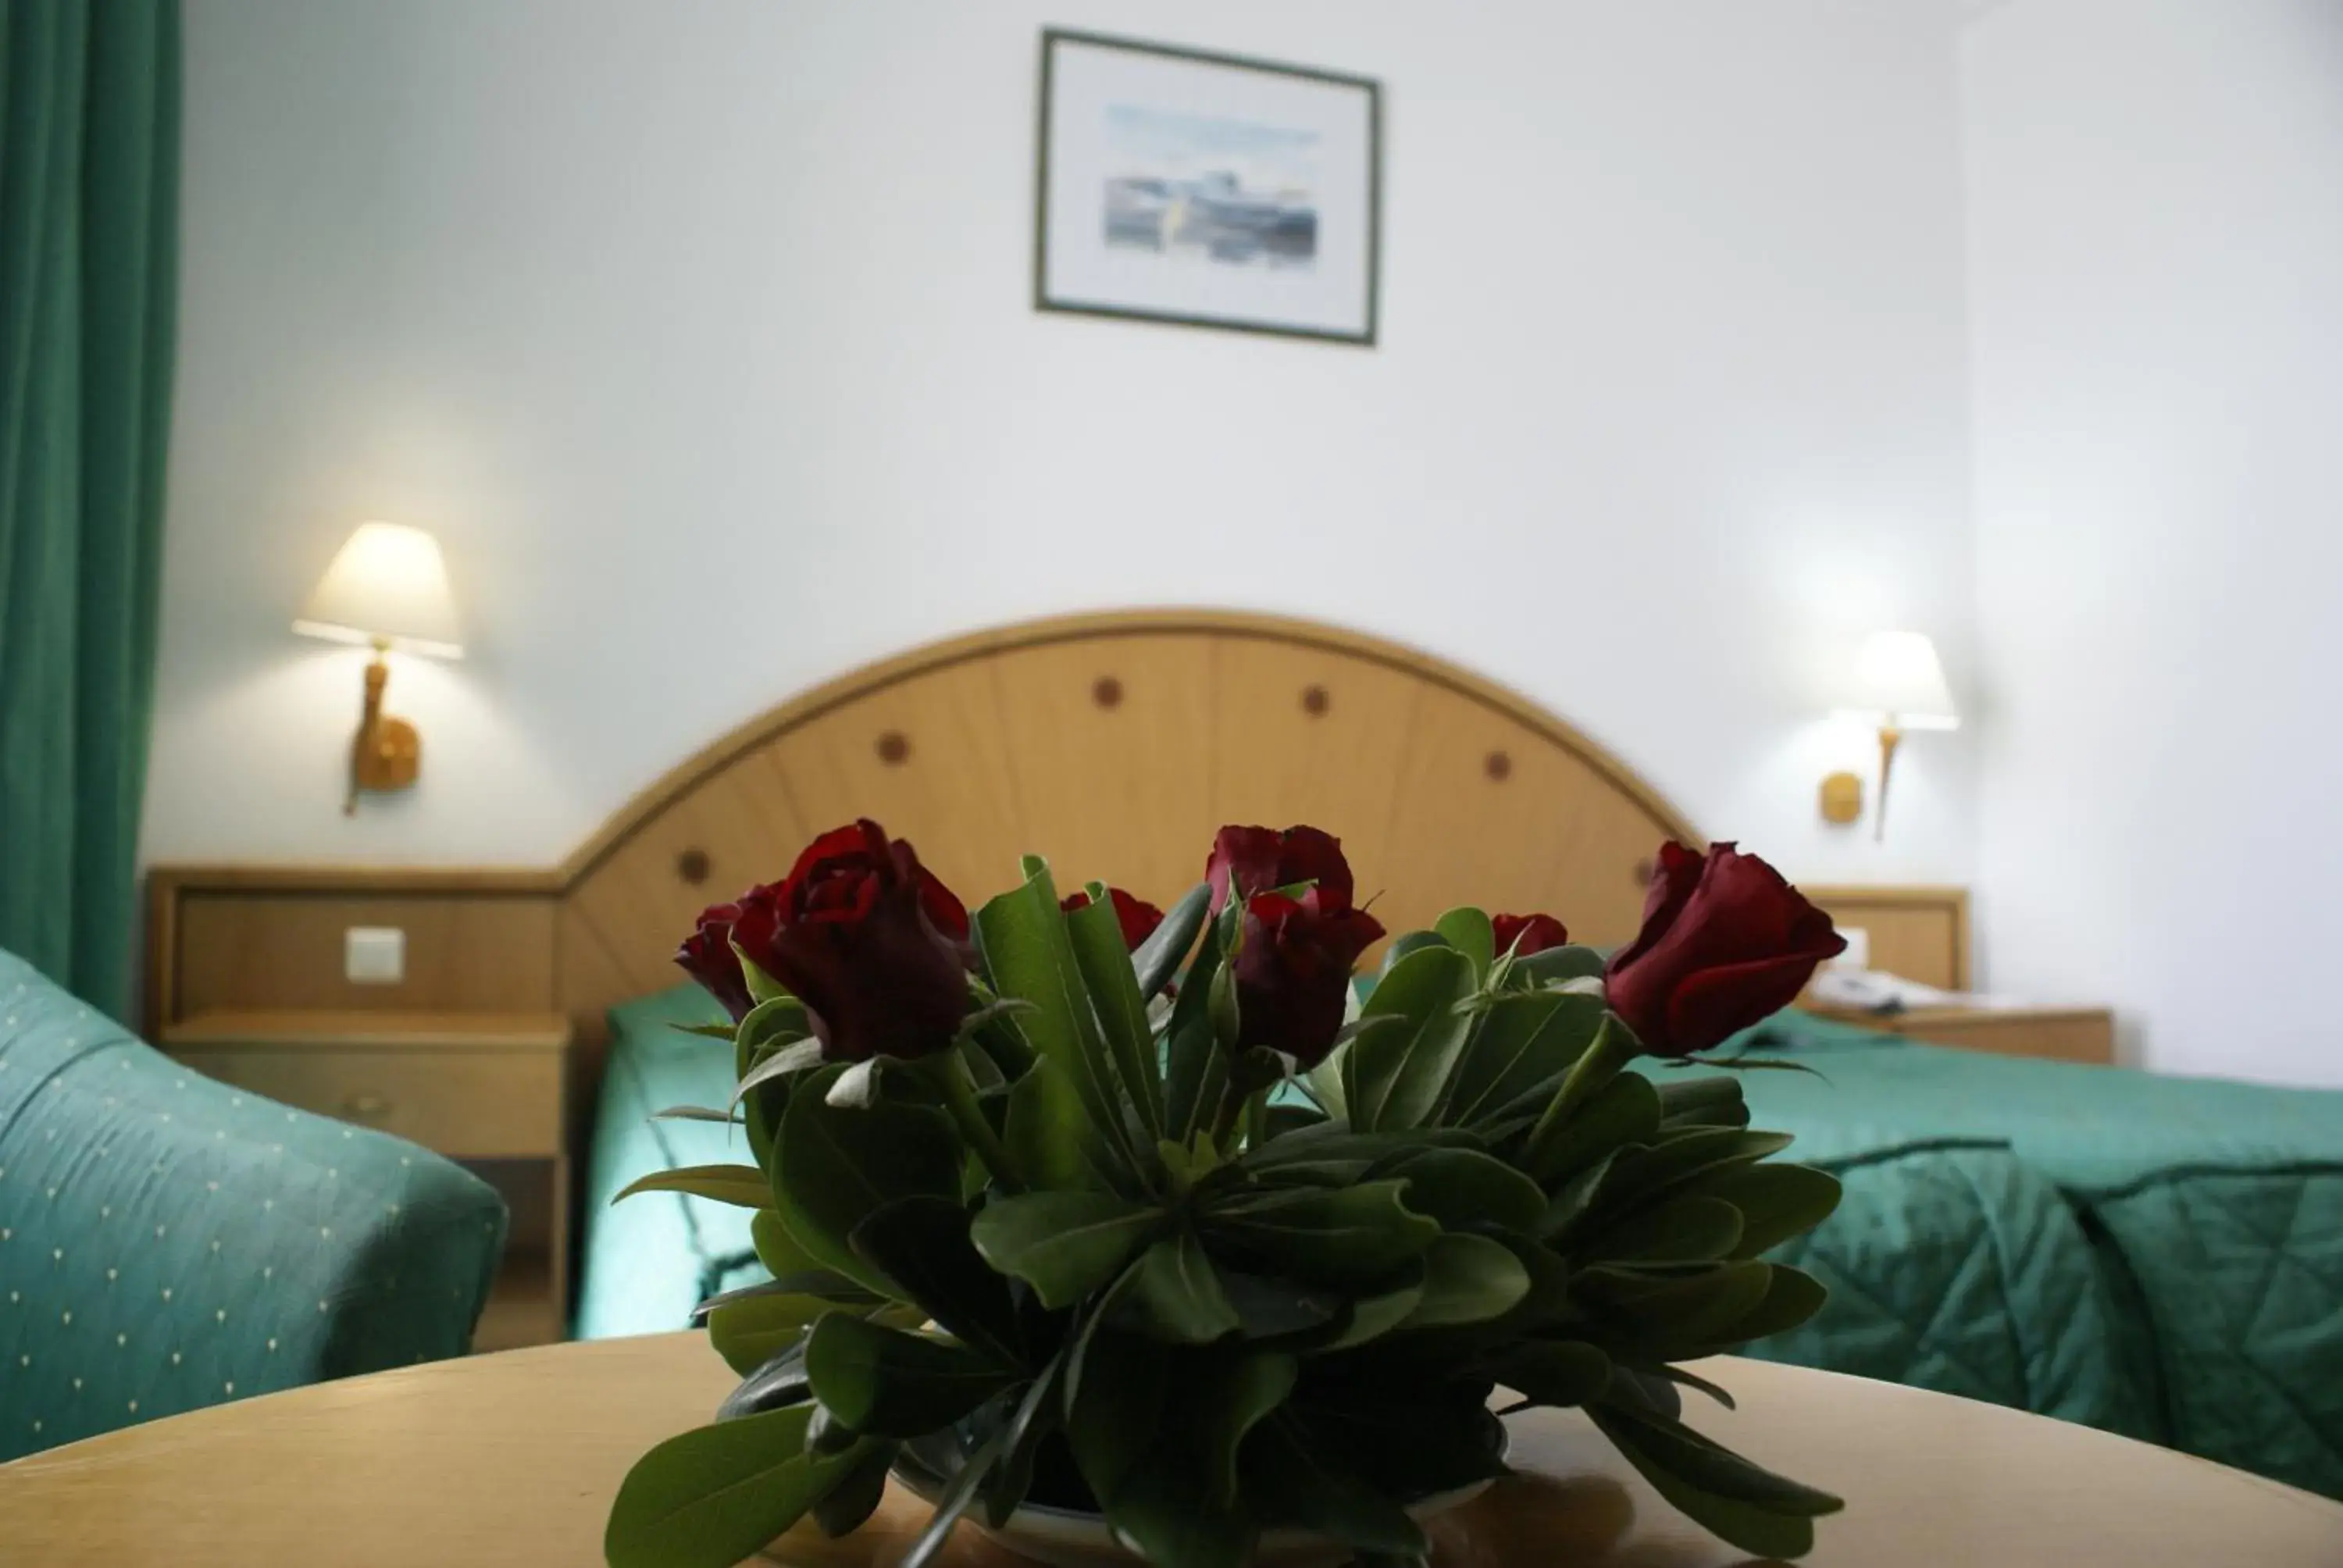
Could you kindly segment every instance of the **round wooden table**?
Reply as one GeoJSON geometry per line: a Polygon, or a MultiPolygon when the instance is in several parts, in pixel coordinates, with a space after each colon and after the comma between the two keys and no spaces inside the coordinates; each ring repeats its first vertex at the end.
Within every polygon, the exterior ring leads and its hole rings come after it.
{"type": "MultiPolygon", "coordinates": [[[[708,1419],[732,1377],[699,1334],[680,1334],[519,1351],[346,1380],[155,1422],[0,1466],[0,1563],[50,1567],[170,1563],[184,1568],[594,1568],[609,1498],[634,1458],[656,1440],[708,1419]]],[[[1816,1568],[2335,1568],[2343,1563],[2343,1505],[2187,1456],[2061,1422],[1898,1386],[1760,1362],[1722,1360],[1704,1369],[1740,1396],[1739,1413],[1702,1409],[1696,1424],[1768,1464],[1849,1498],[1847,1512],[1819,1523],[1816,1568]]],[[[1437,1562],[1461,1568],[1555,1564],[1559,1568],[1707,1568],[1744,1561],[1661,1503],[1574,1412],[1513,1417],[1515,1476],[1433,1526],[1437,1562]]],[[[862,1532],[829,1543],[802,1526],[780,1553],[807,1568],[892,1564],[925,1514],[915,1500],[895,1493],[862,1532]]],[[[1003,1568],[1011,1559],[963,1527],[948,1557],[970,1568],[1003,1568]]]]}

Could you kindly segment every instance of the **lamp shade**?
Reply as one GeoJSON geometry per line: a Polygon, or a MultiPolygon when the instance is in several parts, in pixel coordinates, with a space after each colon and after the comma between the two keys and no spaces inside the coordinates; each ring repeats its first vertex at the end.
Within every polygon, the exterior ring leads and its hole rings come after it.
{"type": "Polygon", "coordinates": [[[1933,643],[1926,634],[1910,631],[1883,631],[1868,637],[1856,657],[1839,710],[1870,720],[1912,729],[1957,729],[1958,714],[1933,643]]]}
{"type": "Polygon", "coordinates": [[[341,548],[293,624],[295,632],[333,640],[364,644],[378,642],[448,659],[462,657],[455,608],[441,553],[434,538],[420,528],[381,521],[364,522],[341,548]]]}

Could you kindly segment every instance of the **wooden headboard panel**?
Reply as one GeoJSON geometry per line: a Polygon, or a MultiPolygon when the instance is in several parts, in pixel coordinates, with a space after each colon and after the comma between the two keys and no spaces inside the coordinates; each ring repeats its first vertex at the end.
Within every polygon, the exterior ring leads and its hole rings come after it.
{"type": "MultiPolygon", "coordinates": [[[[149,1028],[156,1035],[198,1013],[278,1008],[563,1012],[575,1020],[592,1072],[608,1005],[676,983],[670,955],[701,906],[780,874],[812,834],[860,814],[877,818],[970,901],[1011,884],[1022,850],[1049,855],[1065,888],[1096,877],[1166,902],[1199,879],[1213,829],[1224,822],[1316,823],[1340,835],[1374,911],[1393,931],[1422,925],[1455,902],[1556,912],[1590,942],[1624,941],[1637,925],[1651,855],[1665,837],[1701,841],[1692,825],[1623,765],[1571,727],[1517,696],[1443,661],[1353,632],[1257,615],[1141,610],[1031,622],[944,642],[844,676],[757,718],[676,769],[618,813],[563,866],[538,872],[245,867],[157,868],[151,880],[149,1028]],[[397,924],[407,930],[408,975],[397,987],[351,987],[340,978],[340,931],[350,924],[397,924]]],[[[1873,926],[1875,959],[1937,985],[1966,982],[1966,919],[1956,890],[1831,890],[1821,900],[1847,923],[1873,926]]]]}
{"type": "Polygon", "coordinates": [[[1095,877],[1165,903],[1200,879],[1213,830],[1223,822],[1317,823],[1342,836],[1365,897],[1391,930],[1407,930],[1470,898],[1507,909],[1554,909],[1591,940],[1623,940],[1635,927],[1650,857],[1664,837],[1693,835],[1685,820],[1599,747],[1517,697],[1444,663],[1350,633],[1259,617],[1166,611],[1039,622],[958,640],[850,675],[766,714],[677,769],[622,812],[573,859],[558,934],[561,1010],[579,1015],[672,982],[672,948],[702,904],[785,871],[797,849],[820,829],[867,814],[917,845],[925,863],[972,901],[1014,883],[1020,851],[1046,854],[1066,888],[1095,877]]]}

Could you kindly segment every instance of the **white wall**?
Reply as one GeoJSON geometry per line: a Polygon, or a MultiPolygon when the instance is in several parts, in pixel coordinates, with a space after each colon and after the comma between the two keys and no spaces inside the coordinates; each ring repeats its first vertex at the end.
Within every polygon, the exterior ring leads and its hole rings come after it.
{"type": "Polygon", "coordinates": [[[2322,0],[2021,0],[1984,18],[1966,42],[1980,603],[1987,709],[1978,907],[1992,984],[2115,1000],[2126,1010],[2131,1050],[2156,1069],[2343,1085],[2343,1046],[2334,1018],[2338,853],[2330,828],[2343,789],[2336,681],[2343,668],[2343,4],[2322,0]]]}
{"type": "Polygon", "coordinates": [[[190,0],[182,356],[147,856],[548,863],[675,759],[812,680],[950,631],[1051,611],[1154,602],[1242,606],[1320,617],[1424,646],[1513,683],[1614,746],[1700,821],[1817,879],[1966,879],[1975,810],[1962,740],[1923,736],[1905,749],[1890,843],[1818,824],[1813,786],[1829,765],[1867,763],[1868,737],[1820,721],[1815,675],[1852,629],[1909,623],[1937,633],[1960,678],[1972,622],[1956,67],[1951,0],[1488,0],[1147,1],[492,0],[190,0]],[[1387,85],[1383,345],[1373,351],[1051,316],[1029,309],[1034,57],[1045,21],[1347,68],[1387,85]],[[359,659],[290,638],[284,624],[348,528],[373,515],[429,526],[444,538],[472,629],[468,663],[401,668],[391,691],[427,738],[422,789],[345,820],[337,807],[359,659]]]}

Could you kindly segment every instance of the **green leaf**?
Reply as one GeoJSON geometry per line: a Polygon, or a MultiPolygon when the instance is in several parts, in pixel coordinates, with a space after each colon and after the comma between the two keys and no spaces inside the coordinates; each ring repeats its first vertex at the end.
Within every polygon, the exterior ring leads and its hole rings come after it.
{"type": "Polygon", "coordinates": [[[1262,1148],[1246,1151],[1242,1161],[1244,1171],[1267,1182],[1299,1177],[1319,1185],[1344,1184],[1358,1180],[1378,1161],[1417,1153],[1431,1148],[1487,1149],[1487,1145],[1474,1133],[1458,1129],[1423,1128],[1370,1133],[1351,1131],[1338,1122],[1326,1122],[1299,1131],[1262,1148]]]}
{"type": "Polygon", "coordinates": [[[1611,1362],[1600,1348],[1584,1342],[1528,1340],[1513,1344],[1488,1363],[1489,1375],[1536,1404],[1569,1408],[1584,1404],[1601,1396],[1610,1382],[1611,1362]]]}
{"type": "Polygon", "coordinates": [[[1734,1261],[1690,1273],[1649,1274],[1609,1267],[1585,1269],[1575,1280],[1582,1305],[1598,1314],[1610,1332],[1598,1337],[1614,1355],[1631,1359],[1665,1361],[1704,1352],[1757,1310],[1769,1292],[1771,1264],[1734,1261]]]}
{"type": "Polygon", "coordinates": [[[734,1111],[693,1105],[675,1105],[652,1112],[649,1120],[654,1121],[673,1120],[734,1125],[739,1124],[740,1119],[734,1111]]]}
{"type": "Polygon", "coordinates": [[[1492,920],[1483,910],[1468,906],[1453,909],[1441,915],[1434,922],[1434,930],[1443,940],[1468,958],[1476,984],[1485,978],[1495,955],[1494,933],[1492,920]]]}
{"type": "Polygon", "coordinates": [[[1184,1383],[1184,1417],[1180,1427],[1195,1450],[1207,1493],[1216,1509],[1228,1512],[1236,1503],[1239,1483],[1239,1449],[1254,1428],[1287,1400],[1296,1381],[1300,1365],[1292,1355],[1262,1352],[1215,1356],[1192,1370],[1184,1383]]]}
{"type": "Polygon", "coordinates": [[[719,1308],[757,1297],[789,1294],[811,1295],[840,1304],[878,1305],[886,1301],[857,1282],[826,1269],[812,1268],[735,1288],[702,1301],[694,1310],[693,1320],[696,1323],[719,1308]]]}
{"type": "Polygon", "coordinates": [[[1775,1475],[1677,1423],[1604,1405],[1589,1411],[1596,1424],[1662,1497],[1734,1548],[1765,1557],[1794,1558],[1812,1550],[1814,1518],[1839,1511],[1845,1504],[1837,1497],[1775,1475]]]}
{"type": "Polygon", "coordinates": [[[1325,1349],[1330,1351],[1348,1349],[1364,1344],[1401,1327],[1414,1313],[1426,1288],[1426,1272],[1421,1259],[1412,1261],[1374,1292],[1353,1299],[1351,1322],[1325,1349]]]}
{"type": "Polygon", "coordinates": [[[1255,1257],[1272,1261],[1279,1271],[1299,1279],[1339,1283],[1371,1283],[1422,1252],[1440,1232],[1436,1221],[1411,1211],[1403,1204],[1404,1184],[1386,1180],[1336,1189],[1287,1188],[1243,1191],[1209,1206],[1203,1223],[1209,1233],[1255,1257]]]}
{"type": "Polygon", "coordinates": [[[699,1037],[720,1040],[730,1042],[736,1039],[737,1026],[729,1022],[717,1023],[691,1023],[673,1022],[668,1027],[680,1032],[699,1037]]]}
{"type": "Polygon", "coordinates": [[[860,1443],[833,1457],[807,1454],[803,1442],[811,1407],[798,1406],[692,1430],[661,1442],[636,1461],[612,1503],[603,1545],[609,1568],[730,1568],[785,1532],[862,1462],[867,1452],[860,1443]]]}
{"type": "Polygon", "coordinates": [[[1639,1049],[1630,1030],[1613,1014],[1605,1012],[1592,1040],[1573,1063],[1531,1131],[1519,1163],[1548,1189],[1573,1169],[1572,1155],[1583,1161],[1595,1157],[1578,1149],[1569,1132],[1588,1103],[1616,1082],[1639,1049]]]}
{"type": "Polygon", "coordinates": [[[1735,1251],[1743,1234],[1743,1215],[1733,1204],[1717,1198],[1684,1194],[1625,1215],[1578,1244],[1574,1251],[1584,1261],[1650,1262],[1701,1262],[1745,1255],[1735,1251]]]}
{"type": "Polygon", "coordinates": [[[1031,1488],[1036,1454],[1042,1441],[1061,1426],[1062,1416],[1061,1384],[1067,1359],[1062,1353],[1055,1357],[1030,1384],[1002,1429],[1003,1453],[986,1489],[986,1522],[995,1529],[1004,1526],[1031,1488]]]}
{"type": "Polygon", "coordinates": [[[751,1216],[750,1237],[758,1260],[769,1273],[777,1278],[821,1267],[814,1257],[789,1233],[785,1220],[777,1211],[767,1210],[751,1216]]]}
{"type": "Polygon", "coordinates": [[[852,1251],[849,1239],[856,1226],[880,1209],[900,1199],[922,1195],[959,1199],[964,1154],[960,1136],[950,1117],[939,1108],[886,1101],[859,1111],[832,1107],[825,1101],[828,1088],[843,1069],[833,1066],[811,1074],[790,1098],[777,1144],[772,1191],[789,1233],[816,1261],[889,1295],[900,1295],[897,1286],[852,1251]]]}
{"type": "MultiPolygon", "coordinates": [[[[742,1077],[736,1087],[730,1102],[735,1105],[759,1087],[812,1070],[821,1065],[823,1047],[819,1040],[802,1039],[787,1044],[762,1056],[742,1077]]],[[[859,1064],[868,1069],[870,1063],[859,1064]]]]}
{"type": "Polygon", "coordinates": [[[1504,1426],[1486,1407],[1477,1386],[1458,1385],[1448,1396],[1427,1387],[1391,1391],[1372,1386],[1332,1389],[1289,1408],[1306,1442],[1322,1444],[1332,1456],[1358,1472],[1366,1483],[1393,1497],[1413,1499],[1503,1474],[1504,1426]]]}
{"type": "Polygon", "coordinates": [[[1524,1169],[1548,1191],[1626,1145],[1639,1143],[1656,1133],[1660,1112],[1658,1097],[1650,1081],[1636,1073],[1620,1073],[1590,1095],[1569,1117],[1542,1126],[1543,1141],[1534,1136],[1521,1160],[1524,1169]]]}
{"type": "Polygon", "coordinates": [[[1400,961],[1418,951],[1447,946],[1446,940],[1434,930],[1422,930],[1400,933],[1387,945],[1376,980],[1376,986],[1395,969],[1400,961]]]}
{"type": "Polygon", "coordinates": [[[1212,1262],[1192,1231],[1184,1229],[1155,1241],[1141,1258],[1135,1284],[1126,1298],[1126,1310],[1134,1312],[1156,1337],[1174,1343],[1206,1344],[1239,1329],[1240,1317],[1223,1291],[1212,1262]]]}
{"type": "Polygon", "coordinates": [[[1151,1141],[1163,1135],[1160,1067],[1147,1007],[1106,886],[1096,882],[1088,885],[1089,902],[1062,917],[1080,974],[1113,1060],[1123,1095],[1137,1108],[1151,1141]]]}
{"type": "Polygon", "coordinates": [[[1473,989],[1473,973],[1467,956],[1443,944],[1410,953],[1384,975],[1363,1007],[1362,1020],[1398,1016],[1406,1027],[1382,1028],[1361,1035],[1349,1047],[1343,1091],[1353,1127],[1363,1131],[1419,1126],[1433,1110],[1475,1020],[1455,1008],[1473,989]]]}
{"type": "Polygon", "coordinates": [[[733,1030],[735,1051],[735,1079],[745,1076],[761,1054],[809,1038],[812,1033],[809,1017],[801,1002],[782,992],[758,1002],[733,1030]]]}
{"type": "Polygon", "coordinates": [[[1449,1125],[1463,1125],[1492,1118],[1511,1109],[1513,1102],[1542,1083],[1556,1081],[1591,1042],[1605,1010],[1601,998],[1550,992],[1509,994],[1493,1000],[1462,1058],[1441,1119],[1449,1125]]]}
{"type": "Polygon", "coordinates": [[[1757,1265],[1769,1269],[1769,1289],[1756,1308],[1722,1331],[1715,1342],[1718,1348],[1735,1346],[1797,1327],[1811,1318],[1825,1303],[1828,1293],[1823,1285],[1805,1271],[1781,1263],[1757,1265]]]}
{"type": "Polygon", "coordinates": [[[1671,1382],[1703,1392],[1728,1411],[1738,1409],[1736,1401],[1727,1389],[1679,1366],[1664,1365],[1657,1369],[1657,1375],[1671,1382]]]}
{"type": "Polygon", "coordinates": [[[1167,1352],[1145,1340],[1099,1327],[1103,1312],[1094,1314],[1074,1349],[1067,1374],[1066,1432],[1078,1469],[1096,1498],[1111,1503],[1131,1473],[1161,1442],[1161,1424],[1168,1393],[1167,1352]]]}
{"type": "Polygon", "coordinates": [[[1657,1085],[1664,1126],[1708,1125],[1725,1127],[1746,1127],[1750,1115],[1740,1080],[1728,1075],[1669,1080],[1657,1085]]]}
{"type": "Polygon", "coordinates": [[[789,992],[771,976],[741,950],[737,942],[729,943],[739,961],[747,989],[753,1003],[759,1005],[795,1000],[789,992]]]}
{"type": "Polygon", "coordinates": [[[1508,1312],[1529,1293],[1531,1282],[1527,1271],[1508,1247],[1485,1236],[1449,1232],[1435,1237],[1423,1255],[1424,1282],[1418,1303],[1403,1325],[1410,1330],[1484,1322],[1508,1312]]]}
{"type": "Polygon", "coordinates": [[[1142,997],[1151,1000],[1173,979],[1208,917],[1211,895],[1210,883],[1198,883],[1167,910],[1161,922],[1130,957],[1142,997]]]}
{"type": "Polygon", "coordinates": [[[1546,1195],[1527,1176],[1493,1156],[1468,1149],[1434,1147],[1378,1161],[1366,1174],[1371,1178],[1395,1178],[1408,1184],[1404,1201],[1410,1210],[1434,1219],[1448,1231],[1488,1225],[1524,1233],[1534,1229],[1546,1208],[1546,1195]]]}
{"type": "Polygon", "coordinates": [[[1638,1201],[1646,1201],[1704,1173],[1754,1162],[1789,1147],[1794,1139],[1787,1133],[1718,1127],[1695,1127],[1668,1135],[1650,1148],[1623,1159],[1618,1175],[1621,1191],[1634,1195],[1638,1201]]]}
{"type": "Polygon", "coordinates": [[[1006,1280],[986,1264],[970,1240],[971,1216],[959,1202],[934,1196],[916,1196],[887,1204],[861,1221],[849,1236],[852,1251],[900,1287],[909,1299],[942,1328],[1001,1367],[1017,1368],[1022,1364],[1015,1306],[1006,1280]]]}
{"type": "Polygon", "coordinates": [[[1580,944],[1570,944],[1515,959],[1514,972],[1539,986],[1550,986],[1604,976],[1607,960],[1601,950],[1580,944]]]}
{"type": "Polygon", "coordinates": [[[745,1376],[798,1342],[807,1326],[827,1312],[841,1310],[840,1304],[809,1293],[755,1296],[715,1308],[707,1317],[709,1342],[736,1372],[745,1376]]]}
{"type": "Polygon", "coordinates": [[[1166,1033],[1166,1130],[1174,1141],[1184,1142],[1209,1120],[1219,1091],[1212,1082],[1215,1066],[1224,1072],[1226,1064],[1213,1034],[1210,1016],[1210,991],[1222,961],[1217,926],[1209,928],[1175,999],[1166,1033]]]}
{"type": "Polygon", "coordinates": [[[1288,1419],[1277,1415],[1259,1427],[1247,1443],[1242,1456],[1248,1508],[1263,1515],[1267,1523],[1324,1534],[1362,1552],[1412,1557],[1428,1550],[1424,1535],[1399,1503],[1337,1462],[1322,1446],[1308,1441],[1288,1419]]]}
{"type": "Polygon", "coordinates": [[[630,1183],[612,1199],[614,1202],[644,1191],[676,1191],[750,1209],[770,1209],[775,1199],[763,1173],[758,1167],[734,1164],[692,1166],[651,1172],[630,1183]]]}
{"type": "Polygon", "coordinates": [[[825,1537],[835,1540],[855,1532],[875,1513],[886,1492],[890,1469],[896,1453],[896,1444],[871,1444],[858,1465],[837,1482],[833,1489],[810,1510],[817,1526],[825,1537]]]}
{"type": "Polygon", "coordinates": [[[1349,1047],[1340,1046],[1302,1077],[1302,1081],[1309,1093],[1313,1096],[1332,1121],[1348,1125],[1348,1104],[1343,1087],[1348,1069],[1349,1047]]]}
{"type": "Polygon", "coordinates": [[[1009,1433],[1006,1425],[997,1428],[976,1452],[967,1456],[952,1474],[936,1505],[928,1523],[895,1568],[924,1568],[945,1545],[956,1523],[974,1500],[977,1492],[1006,1451],[1009,1433]]]}
{"type": "Polygon", "coordinates": [[[1170,1568],[1245,1568],[1252,1554],[1254,1533],[1234,1510],[1213,1507],[1202,1480],[1176,1460],[1157,1457],[1131,1471],[1105,1509],[1111,1525],[1135,1545],[1146,1562],[1170,1568]]]}
{"type": "Polygon", "coordinates": [[[1549,1243],[1561,1243],[1586,1220],[1610,1186],[1610,1177],[1622,1151],[1614,1151],[1561,1183],[1536,1230],[1537,1239],[1549,1243]]]}
{"type": "Polygon", "coordinates": [[[1074,1091],[1086,1119],[1125,1171],[1138,1169],[1122,1121],[1122,1095],[1112,1061],[1105,1047],[1046,862],[1026,857],[1026,879],[1019,888],[995,897],[976,912],[974,930],[992,986],[998,995],[1033,1003],[1033,1010],[1017,1016],[1018,1027],[1041,1058],[1053,1062],[1074,1091]]]}
{"type": "Polygon", "coordinates": [[[1272,1340],[1307,1335],[1334,1322],[1346,1304],[1340,1293],[1329,1287],[1309,1287],[1214,1264],[1215,1273],[1224,1296],[1237,1316],[1240,1331],[1247,1340],[1272,1340]]]}
{"type": "Polygon", "coordinates": [[[1741,1213],[1744,1226],[1733,1256],[1751,1259],[1816,1227],[1836,1209],[1843,1191],[1837,1178],[1825,1171],[1796,1164],[1739,1165],[1695,1181],[1682,1190],[1687,1194],[1712,1197],[1728,1202],[1741,1213]]]}
{"type": "Polygon", "coordinates": [[[1086,1144],[1095,1148],[1095,1132],[1085,1119],[1078,1094],[1053,1060],[1039,1058],[1010,1091],[1003,1140],[1012,1160],[1030,1185],[1040,1190],[1102,1186],[1102,1181],[1086,1151],[1086,1144]]]}
{"type": "Polygon", "coordinates": [[[804,1370],[803,1343],[800,1338],[743,1374],[742,1380],[719,1407],[718,1420],[729,1420],[809,1402],[813,1397],[804,1370]]]}
{"type": "Polygon", "coordinates": [[[1011,1374],[986,1356],[947,1340],[892,1330],[843,1312],[831,1312],[817,1321],[807,1339],[806,1367],[813,1392],[839,1421],[857,1432],[898,1439],[920,1436],[961,1418],[1011,1382],[1011,1374]]]}
{"type": "Polygon", "coordinates": [[[1110,1193],[1064,1190],[996,1199],[977,1216],[970,1233],[975,1245],[995,1270],[1027,1280],[1047,1308],[1071,1306],[1111,1281],[1163,1221],[1162,1211],[1136,1204],[1110,1193]]]}

